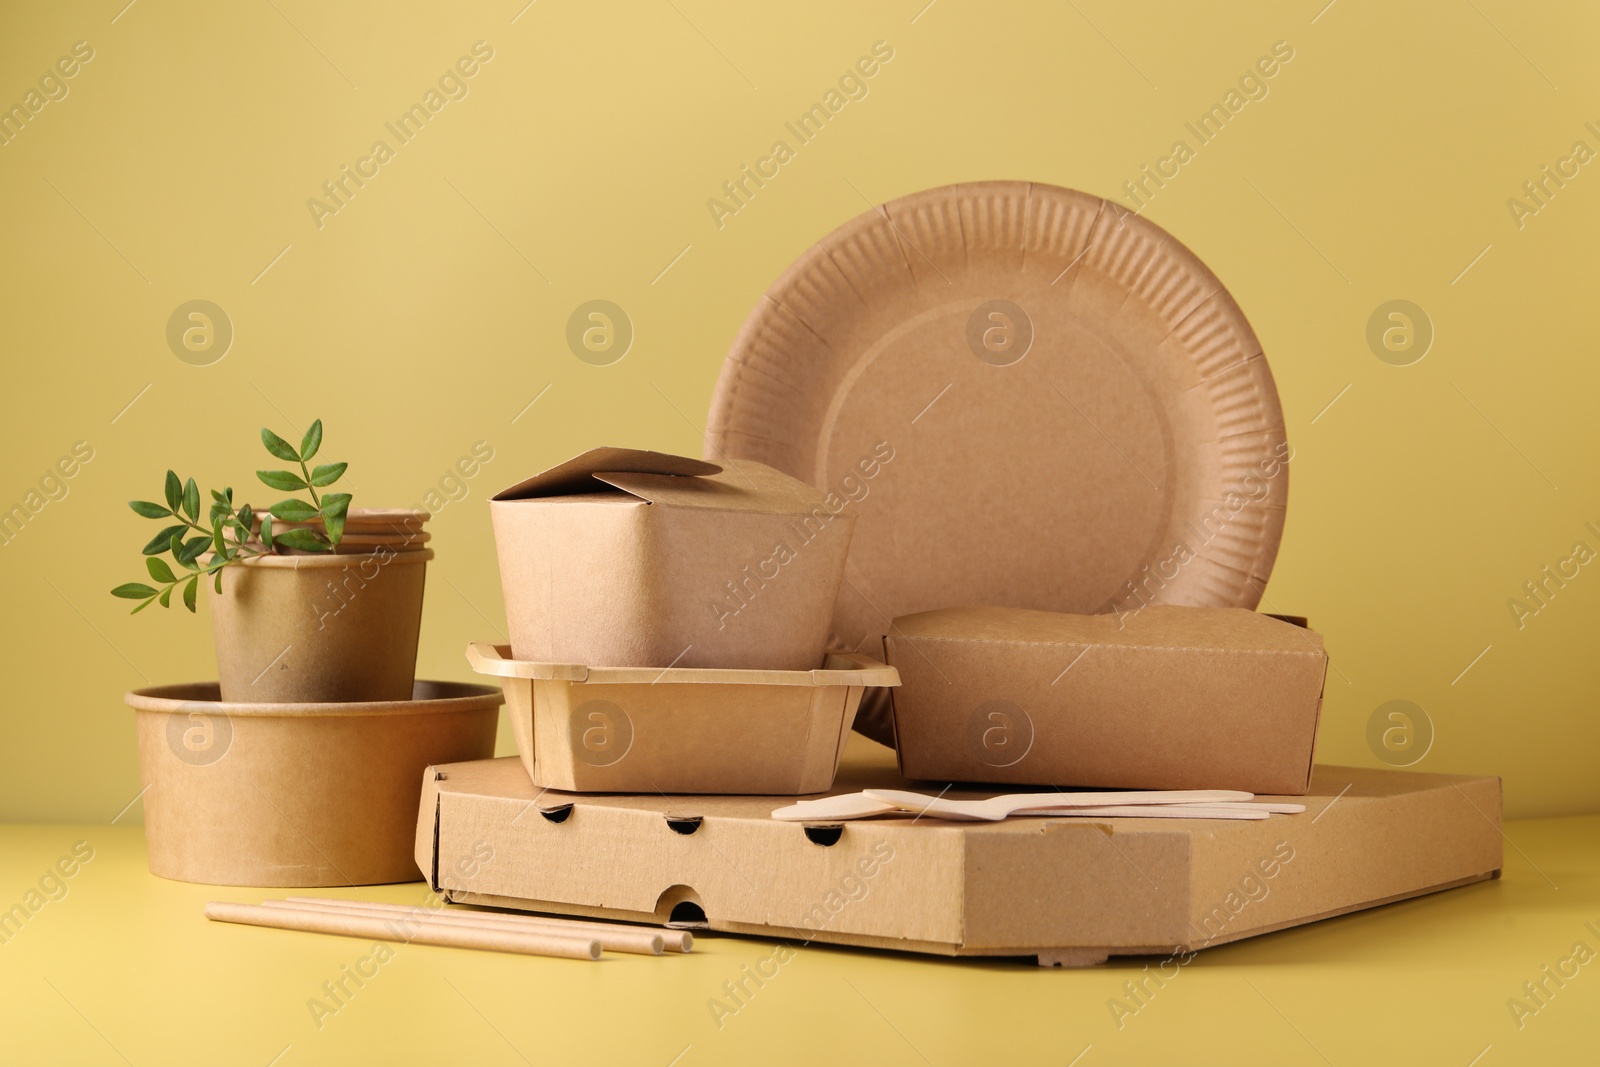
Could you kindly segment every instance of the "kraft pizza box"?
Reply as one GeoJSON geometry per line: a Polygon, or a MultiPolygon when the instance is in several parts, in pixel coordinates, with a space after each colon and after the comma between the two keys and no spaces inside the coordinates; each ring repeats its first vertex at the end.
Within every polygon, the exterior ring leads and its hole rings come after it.
{"type": "MultiPolygon", "coordinates": [[[[1091,965],[1113,956],[1186,952],[1495,877],[1502,867],[1499,779],[1319,765],[1299,813],[1255,821],[1018,818],[987,824],[896,818],[813,825],[771,819],[790,797],[571,794],[534,787],[518,759],[510,758],[435,766],[425,771],[416,845],[417,864],[432,887],[450,901],[536,912],[674,925],[797,942],[838,944],[948,956],[1034,957],[1043,965],[1091,965]]],[[[853,737],[833,792],[906,787],[890,750],[853,737]]],[[[978,800],[991,792],[952,788],[947,797],[978,800]]]]}

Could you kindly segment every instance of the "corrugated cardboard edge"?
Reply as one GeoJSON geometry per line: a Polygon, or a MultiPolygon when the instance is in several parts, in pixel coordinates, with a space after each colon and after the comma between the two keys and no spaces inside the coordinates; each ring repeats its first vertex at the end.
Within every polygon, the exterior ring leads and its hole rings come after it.
{"type": "Polygon", "coordinates": [[[438,875],[441,793],[439,783],[446,780],[446,773],[434,765],[424,769],[416,843],[414,856],[423,879],[436,894],[441,891],[441,885],[438,875]]]}
{"type": "MultiPolygon", "coordinates": [[[[1194,945],[1152,944],[1140,946],[1063,946],[999,956],[984,950],[941,942],[852,934],[816,933],[807,929],[740,923],[724,923],[714,927],[696,923],[694,928],[768,940],[791,941],[970,959],[1023,958],[1036,956],[1041,967],[1089,967],[1104,963],[1112,957],[1167,956],[1177,951],[1201,951],[1194,945]]],[[[664,925],[656,914],[467,892],[445,892],[444,897],[448,902],[554,915],[664,925]]],[[[1213,941],[1206,947],[1213,948],[1254,937],[1500,878],[1499,869],[1439,883],[1370,902],[1323,911],[1307,917],[1237,932],[1213,941]]]]}

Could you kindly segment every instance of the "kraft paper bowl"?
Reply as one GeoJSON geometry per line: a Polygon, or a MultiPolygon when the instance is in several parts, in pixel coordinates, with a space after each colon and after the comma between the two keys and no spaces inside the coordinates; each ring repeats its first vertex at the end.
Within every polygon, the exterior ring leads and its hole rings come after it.
{"type": "Polygon", "coordinates": [[[411,700],[307,703],[240,703],[220,701],[216,682],[143,688],[124,696],[136,715],[150,871],[160,877],[207,884],[273,887],[316,887],[413,881],[421,877],[412,852],[423,768],[435,764],[492,758],[502,692],[495,686],[418,680],[411,700]]]}

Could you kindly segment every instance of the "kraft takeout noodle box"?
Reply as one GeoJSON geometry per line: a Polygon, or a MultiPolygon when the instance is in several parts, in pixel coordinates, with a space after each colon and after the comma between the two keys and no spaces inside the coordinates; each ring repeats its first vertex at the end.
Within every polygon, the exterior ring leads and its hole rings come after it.
{"type": "Polygon", "coordinates": [[[466,655],[475,672],[501,678],[513,733],[524,767],[536,786],[576,792],[621,792],[796,795],[826,791],[832,784],[865,687],[898,685],[894,668],[855,654],[831,654],[822,668],[802,672],[682,668],[605,668],[515,661],[506,645],[472,644],[466,655]]]}
{"type": "Polygon", "coordinates": [[[1308,788],[1327,663],[1321,636],[1301,625],[1244,609],[1155,606],[1124,614],[1078,615],[992,607],[952,608],[900,617],[886,641],[887,659],[900,670],[903,685],[893,693],[893,715],[901,768],[908,778],[1041,785],[1166,789],[1211,788],[1296,796],[1308,788]]]}
{"type": "Polygon", "coordinates": [[[735,461],[725,467],[684,457],[622,448],[596,448],[495,495],[491,507],[512,648],[518,660],[616,667],[699,667],[737,669],[810,670],[822,663],[832,613],[856,516],[845,501],[759,463],[735,461]]]}

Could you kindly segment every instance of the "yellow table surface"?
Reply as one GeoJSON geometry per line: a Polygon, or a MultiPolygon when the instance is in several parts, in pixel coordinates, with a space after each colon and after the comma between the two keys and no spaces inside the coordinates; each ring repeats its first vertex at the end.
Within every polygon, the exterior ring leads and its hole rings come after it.
{"type": "MultiPolygon", "coordinates": [[[[1031,962],[958,961],[817,946],[800,948],[732,1013],[715,1017],[712,998],[734,1005],[722,987],[775,950],[775,942],[703,935],[691,956],[610,956],[593,963],[397,944],[380,964],[369,941],[211,923],[200,912],[210,898],[254,902],[292,891],[206,887],[166,881],[148,874],[140,826],[0,826],[0,908],[36,906],[19,930],[14,912],[0,951],[0,1062],[95,1064],[511,1064],[620,1063],[688,1067],[707,1063],[1040,1064],[1184,1063],[1481,1065],[1600,1061],[1600,818],[1594,816],[1509,822],[1504,878],[1203,951],[1119,1025],[1108,1005],[1160,959],[1120,960],[1082,971],[1040,969],[1031,962]],[[361,963],[371,977],[336,1004],[323,989],[361,963]],[[93,857],[59,882],[48,875],[78,844],[93,857]],[[1523,983],[1542,981],[1549,992],[1532,1001],[1523,983]],[[1528,1009],[1518,1019],[1507,1002],[1519,996],[1528,1009]]],[[[314,893],[417,903],[427,892],[423,883],[314,893]]]]}

